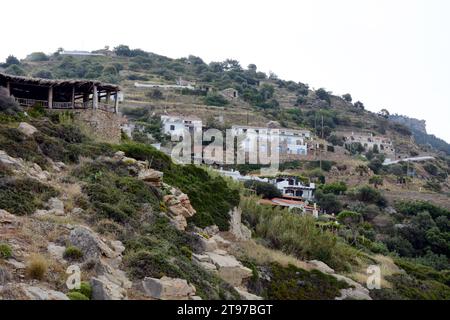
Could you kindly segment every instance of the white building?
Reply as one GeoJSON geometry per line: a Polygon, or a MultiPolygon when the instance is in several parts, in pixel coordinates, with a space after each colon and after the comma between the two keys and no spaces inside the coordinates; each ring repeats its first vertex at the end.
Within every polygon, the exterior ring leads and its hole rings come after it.
{"type": "Polygon", "coordinates": [[[244,126],[236,126],[232,126],[232,131],[234,135],[244,135],[245,137],[241,145],[244,151],[249,153],[261,151],[266,153],[265,146],[260,146],[258,150],[258,137],[272,141],[276,137],[278,138],[279,148],[279,154],[307,155],[307,145],[306,140],[311,139],[311,133],[307,130],[297,130],[281,128],[282,129],[275,128],[244,126]]]}
{"type": "Polygon", "coordinates": [[[182,137],[186,129],[189,133],[200,133],[201,135],[202,129],[202,121],[196,118],[179,116],[173,115],[161,115],[161,121],[163,125],[163,132],[168,135],[182,137]]]}
{"type": "Polygon", "coordinates": [[[270,181],[271,183],[275,184],[282,194],[283,197],[296,198],[300,198],[306,200],[310,200],[314,199],[315,185],[314,183],[309,183],[309,185],[305,185],[301,180],[296,177],[292,176],[280,176],[270,181]]]}

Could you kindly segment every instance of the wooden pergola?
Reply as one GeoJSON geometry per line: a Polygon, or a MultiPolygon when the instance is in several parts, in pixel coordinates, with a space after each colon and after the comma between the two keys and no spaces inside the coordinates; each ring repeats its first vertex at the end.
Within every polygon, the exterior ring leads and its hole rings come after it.
{"type": "Polygon", "coordinates": [[[13,97],[22,106],[29,107],[38,105],[50,109],[99,109],[111,112],[118,113],[118,108],[120,87],[116,85],[103,83],[93,80],[54,80],[16,76],[0,73],[0,85],[6,88],[9,95],[13,97]]]}

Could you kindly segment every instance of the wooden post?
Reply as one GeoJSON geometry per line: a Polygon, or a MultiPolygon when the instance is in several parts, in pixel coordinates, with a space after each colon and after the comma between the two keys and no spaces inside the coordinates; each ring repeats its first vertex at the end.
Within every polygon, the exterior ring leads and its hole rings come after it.
{"type": "Polygon", "coordinates": [[[7,95],[10,96],[11,96],[11,91],[10,82],[7,82],[7,86],[6,87],[7,91],[7,95]]]}
{"type": "Polygon", "coordinates": [[[98,92],[97,87],[95,84],[93,87],[93,109],[98,109],[98,92]]]}
{"type": "Polygon", "coordinates": [[[110,102],[110,95],[111,95],[110,91],[107,91],[106,96],[106,104],[108,105],[110,102]]]}
{"type": "Polygon", "coordinates": [[[72,91],[71,104],[72,109],[76,108],[75,107],[75,87],[72,87],[72,91]]]}
{"type": "Polygon", "coordinates": [[[53,105],[53,87],[49,87],[48,94],[48,108],[51,109],[52,109],[53,105]]]}
{"type": "Polygon", "coordinates": [[[119,98],[118,93],[120,92],[116,91],[115,94],[115,109],[114,109],[115,111],[113,112],[118,113],[119,111],[119,98]]]}

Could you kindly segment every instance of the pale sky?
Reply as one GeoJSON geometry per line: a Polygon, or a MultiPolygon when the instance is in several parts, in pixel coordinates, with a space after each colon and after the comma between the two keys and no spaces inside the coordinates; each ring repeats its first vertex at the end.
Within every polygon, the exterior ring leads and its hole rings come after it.
{"type": "Polygon", "coordinates": [[[254,62],[262,72],[274,71],[281,79],[305,82],[314,88],[324,87],[338,95],[350,92],[355,100],[361,100],[370,111],[378,111],[385,107],[391,112],[426,120],[428,132],[450,141],[450,0],[257,0],[166,0],[154,1],[132,0],[79,0],[75,1],[33,0],[15,0],[2,3],[0,62],[11,53],[22,59],[32,51],[54,52],[59,46],[69,50],[92,50],[122,44],[175,58],[193,54],[201,57],[207,62],[235,58],[244,66],[254,62]]]}

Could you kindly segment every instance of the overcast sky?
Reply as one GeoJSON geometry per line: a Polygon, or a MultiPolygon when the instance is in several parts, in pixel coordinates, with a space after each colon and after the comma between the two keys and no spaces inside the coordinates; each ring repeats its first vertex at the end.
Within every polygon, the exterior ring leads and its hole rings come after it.
{"type": "Polygon", "coordinates": [[[427,120],[428,132],[450,141],[450,1],[444,0],[257,0],[178,0],[151,1],[135,0],[95,0],[60,1],[48,0],[15,0],[2,2],[0,60],[4,60],[10,53],[22,58],[32,51],[54,52],[59,46],[69,50],[90,50],[123,44],[175,58],[193,54],[201,57],[207,62],[233,58],[241,61],[243,67],[254,62],[262,72],[274,71],[281,79],[305,82],[314,88],[324,87],[338,95],[350,92],[355,100],[361,100],[372,112],[385,108],[392,112],[427,120]]]}

